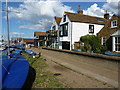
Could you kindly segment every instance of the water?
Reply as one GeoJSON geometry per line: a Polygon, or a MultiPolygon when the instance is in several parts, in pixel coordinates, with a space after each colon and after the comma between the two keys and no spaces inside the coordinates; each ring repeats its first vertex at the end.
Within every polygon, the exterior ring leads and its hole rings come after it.
{"type": "Polygon", "coordinates": [[[7,55],[8,51],[6,50],[0,50],[0,56],[4,56],[7,55]]]}

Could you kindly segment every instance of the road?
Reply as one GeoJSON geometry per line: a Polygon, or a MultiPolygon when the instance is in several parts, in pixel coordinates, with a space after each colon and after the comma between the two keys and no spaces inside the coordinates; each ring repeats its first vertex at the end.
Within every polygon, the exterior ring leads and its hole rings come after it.
{"type": "MultiPolygon", "coordinates": [[[[43,56],[47,59],[51,60],[64,66],[68,68],[72,69],[72,70],[85,75],[87,76],[103,82],[111,85],[115,87],[118,87],[118,63],[116,62],[109,61],[104,59],[96,58],[89,57],[80,55],[69,54],[67,53],[54,51],[43,49],[41,49],[40,52],[41,50],[43,56]]],[[[32,50],[38,51],[40,51],[38,50],[40,49],[34,49],[32,50]]]]}

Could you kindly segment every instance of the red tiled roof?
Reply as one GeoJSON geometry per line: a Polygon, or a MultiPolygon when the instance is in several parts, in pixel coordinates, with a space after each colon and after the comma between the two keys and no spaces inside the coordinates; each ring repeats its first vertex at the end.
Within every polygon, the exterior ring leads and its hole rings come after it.
{"type": "Polygon", "coordinates": [[[44,40],[38,40],[38,42],[42,42],[44,40]]]}
{"type": "Polygon", "coordinates": [[[34,39],[23,39],[23,42],[34,42],[34,39]]]}
{"type": "Polygon", "coordinates": [[[68,17],[70,20],[70,21],[75,22],[81,22],[86,23],[99,24],[105,24],[107,20],[104,18],[97,17],[93,16],[86,15],[78,13],[65,12],[68,17]]]}
{"type": "Polygon", "coordinates": [[[106,37],[107,39],[114,33],[118,30],[120,30],[120,19],[119,21],[120,17],[120,16],[116,15],[114,15],[111,17],[112,18],[108,20],[108,21],[102,29],[98,32],[98,36],[101,38],[102,37],[106,37]],[[111,21],[114,21],[112,20],[117,20],[118,22],[118,23],[117,27],[113,28],[111,28],[111,21]]]}
{"type": "Polygon", "coordinates": [[[58,25],[60,24],[62,17],[55,17],[55,19],[58,25]]]}
{"type": "Polygon", "coordinates": [[[34,32],[34,35],[42,36],[46,36],[46,32],[34,32]]]}

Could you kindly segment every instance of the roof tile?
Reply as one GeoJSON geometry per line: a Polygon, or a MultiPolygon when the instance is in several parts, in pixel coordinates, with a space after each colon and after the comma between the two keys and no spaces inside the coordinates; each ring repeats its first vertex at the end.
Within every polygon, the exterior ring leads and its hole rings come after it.
{"type": "Polygon", "coordinates": [[[96,24],[100,24],[104,25],[107,21],[107,19],[93,16],[86,15],[77,13],[65,12],[68,17],[70,20],[70,21],[75,22],[80,22],[87,23],[96,24]]]}
{"type": "Polygon", "coordinates": [[[36,35],[42,36],[46,36],[46,32],[34,32],[34,35],[38,36],[36,35]]]}
{"type": "Polygon", "coordinates": [[[60,24],[62,17],[55,17],[55,19],[58,25],[60,24]]]}

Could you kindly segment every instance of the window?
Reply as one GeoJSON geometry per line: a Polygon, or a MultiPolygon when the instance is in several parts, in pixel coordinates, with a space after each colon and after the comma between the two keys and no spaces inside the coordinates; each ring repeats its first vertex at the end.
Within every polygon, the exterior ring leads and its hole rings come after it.
{"type": "Polygon", "coordinates": [[[54,26],[53,25],[52,30],[55,30],[57,28],[54,26]]]}
{"type": "Polygon", "coordinates": [[[62,36],[68,36],[68,23],[66,24],[61,25],[62,32],[62,36]]]}
{"type": "Polygon", "coordinates": [[[106,37],[102,37],[102,45],[105,46],[106,46],[106,37]]]}
{"type": "Polygon", "coordinates": [[[115,37],[115,49],[116,51],[120,51],[120,37],[115,37]]]}
{"type": "Polygon", "coordinates": [[[117,21],[115,20],[111,22],[111,26],[112,28],[117,27],[117,21]]]}
{"type": "Polygon", "coordinates": [[[63,34],[62,30],[62,26],[60,26],[59,35],[60,36],[64,35],[63,34]]]}
{"type": "Polygon", "coordinates": [[[93,35],[94,31],[94,25],[89,25],[89,33],[92,33],[93,35]]]}
{"type": "Polygon", "coordinates": [[[66,20],[66,15],[64,15],[63,22],[67,21],[66,20]]]}
{"type": "Polygon", "coordinates": [[[39,39],[39,36],[35,36],[36,39],[39,39]]]}

